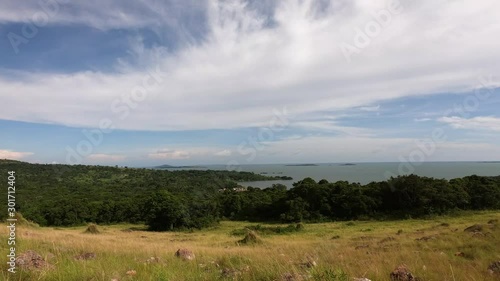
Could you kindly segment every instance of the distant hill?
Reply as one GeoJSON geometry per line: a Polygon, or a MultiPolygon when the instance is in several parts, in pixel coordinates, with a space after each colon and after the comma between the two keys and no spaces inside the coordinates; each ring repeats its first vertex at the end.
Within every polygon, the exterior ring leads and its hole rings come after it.
{"type": "Polygon", "coordinates": [[[11,163],[25,163],[27,162],[17,161],[19,160],[5,159],[0,159],[0,163],[6,164],[11,163]]]}

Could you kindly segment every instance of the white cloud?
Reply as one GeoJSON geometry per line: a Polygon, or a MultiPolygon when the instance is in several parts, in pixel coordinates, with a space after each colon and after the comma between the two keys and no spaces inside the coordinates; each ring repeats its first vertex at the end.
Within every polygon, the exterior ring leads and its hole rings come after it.
{"type": "Polygon", "coordinates": [[[181,146],[172,146],[169,148],[159,149],[155,152],[151,153],[147,153],[147,158],[155,160],[189,160],[194,163],[205,163],[214,164],[213,156],[219,157],[219,159],[224,158],[230,157],[234,155],[232,149],[220,147],[200,146],[187,146],[183,145],[181,146]]]}
{"type": "Polygon", "coordinates": [[[297,122],[293,122],[289,125],[293,128],[298,128],[305,129],[309,131],[332,132],[339,133],[347,135],[356,136],[372,136],[376,134],[370,129],[361,128],[338,125],[335,121],[299,121],[297,122]]]}
{"type": "MultiPolygon", "coordinates": [[[[393,16],[390,24],[348,63],[339,47],[342,42],[352,44],[357,30],[373,19],[373,14],[386,7],[388,1],[332,1],[329,9],[319,10],[317,6],[320,1],[283,0],[278,3],[273,14],[274,21],[271,28],[262,15],[237,1],[207,1],[208,33],[204,42],[186,47],[175,53],[156,54],[157,50],[149,50],[160,57],[150,62],[150,70],[159,67],[165,72],[160,84],[151,86],[146,101],[125,106],[136,86],[141,84],[146,73],[143,69],[127,69],[126,73],[114,74],[95,72],[84,72],[69,74],[24,73],[18,81],[0,77],[0,97],[5,104],[16,104],[16,107],[6,107],[0,113],[0,119],[59,124],[80,127],[97,127],[102,118],[111,118],[118,129],[145,130],[176,130],[230,128],[266,125],[273,117],[273,110],[286,105],[292,114],[303,116],[323,111],[332,111],[355,107],[368,108],[381,101],[404,97],[449,92],[465,92],[477,86],[479,75],[500,73],[500,36],[499,2],[495,0],[473,1],[442,1],[424,0],[405,6],[403,14],[393,16]],[[112,102],[117,99],[123,100],[119,106],[112,102]],[[121,119],[129,111],[129,115],[121,119]]],[[[110,9],[122,2],[108,0],[92,9],[92,3],[82,4],[85,17],[93,22],[85,24],[100,26],[107,22],[114,26],[130,24],[136,26],[150,24],[139,22],[157,19],[140,16],[142,9],[135,13],[133,8],[126,11],[110,9]]],[[[178,155],[166,153],[164,157],[190,157],[182,153],[178,155]]],[[[500,81],[492,81],[489,86],[500,86],[500,81]]],[[[9,12],[3,12],[0,18],[7,19],[9,12]]],[[[148,50],[144,49],[143,57],[148,57],[148,50]]]]}
{"type": "MultiPolygon", "coordinates": [[[[274,163],[278,162],[287,163],[320,162],[328,163],[335,162],[399,162],[401,157],[408,159],[413,151],[422,151],[415,139],[407,138],[377,138],[346,136],[340,137],[308,136],[300,139],[280,141],[270,144],[257,153],[257,158],[252,162],[247,162],[245,157],[239,159],[239,164],[266,163],[274,163]]],[[[459,161],[496,160],[500,154],[500,145],[496,144],[480,143],[473,143],[449,141],[441,143],[435,143],[436,149],[431,153],[425,155],[424,161],[459,161]]]]}
{"type": "Polygon", "coordinates": [[[9,159],[18,160],[23,159],[34,154],[35,153],[29,152],[21,152],[9,150],[4,150],[0,149],[0,159],[9,159]]]}
{"type": "MultiPolygon", "coordinates": [[[[351,162],[399,162],[401,158],[408,159],[416,153],[425,155],[423,161],[427,162],[434,161],[460,161],[495,160],[500,153],[500,145],[478,142],[464,142],[448,141],[440,143],[433,143],[434,149],[430,150],[430,134],[425,147],[426,151],[422,150],[421,140],[409,138],[377,138],[358,136],[317,136],[313,135],[297,138],[289,138],[271,142],[261,143],[258,147],[247,144],[243,147],[236,146],[226,148],[234,152],[226,158],[213,160],[213,148],[205,147],[185,147],[172,149],[172,151],[190,151],[189,163],[200,164],[221,164],[230,166],[250,164],[295,163],[305,163],[310,162],[314,163],[351,162]]],[[[183,159],[167,158],[177,163],[183,159]]]]}
{"type": "Polygon", "coordinates": [[[498,155],[500,155],[500,146],[497,144],[493,144],[477,142],[476,143],[464,142],[448,142],[443,144],[438,145],[437,152],[433,155],[432,160],[441,161],[498,161],[498,155]]]}
{"type": "Polygon", "coordinates": [[[376,105],[378,106],[367,106],[358,108],[362,111],[373,112],[378,112],[380,109],[380,105],[376,105]]]}
{"type": "Polygon", "coordinates": [[[213,154],[216,156],[220,156],[225,157],[231,156],[232,152],[230,150],[226,149],[225,150],[219,151],[213,154]]]}
{"type": "Polygon", "coordinates": [[[417,122],[427,122],[433,120],[430,118],[415,118],[414,121],[417,122]]]}
{"type": "Polygon", "coordinates": [[[119,162],[123,161],[127,158],[125,155],[109,154],[92,154],[88,156],[85,158],[86,162],[119,162]]]}
{"type": "Polygon", "coordinates": [[[488,116],[480,116],[468,119],[456,116],[451,117],[443,117],[438,119],[439,122],[445,123],[456,129],[480,130],[500,132],[500,118],[488,116]]]}
{"type": "Polygon", "coordinates": [[[179,160],[192,158],[189,152],[187,151],[178,150],[166,149],[161,149],[154,153],[152,153],[148,154],[148,158],[152,159],[173,160],[179,160]]]}
{"type": "Polygon", "coordinates": [[[396,138],[374,138],[359,136],[337,136],[333,137],[319,136],[309,136],[298,139],[288,139],[268,144],[264,149],[257,154],[256,163],[263,162],[270,163],[277,162],[273,159],[280,159],[280,162],[285,162],[292,163],[308,161],[317,162],[348,162],[353,161],[360,162],[383,161],[397,161],[397,156],[404,153],[413,146],[414,142],[412,139],[396,138]],[[293,154],[289,151],[296,151],[293,154]]]}
{"type": "Polygon", "coordinates": [[[44,1],[28,0],[24,1],[8,0],[2,0],[0,3],[0,22],[33,22],[33,18],[42,23],[41,19],[46,17],[48,20],[48,24],[81,24],[104,30],[116,28],[147,27],[171,26],[182,29],[181,24],[177,20],[179,15],[188,14],[201,9],[206,5],[203,1],[189,0],[169,0],[169,6],[160,1],[151,0],[137,1],[98,0],[78,1],[56,0],[44,1]]]}

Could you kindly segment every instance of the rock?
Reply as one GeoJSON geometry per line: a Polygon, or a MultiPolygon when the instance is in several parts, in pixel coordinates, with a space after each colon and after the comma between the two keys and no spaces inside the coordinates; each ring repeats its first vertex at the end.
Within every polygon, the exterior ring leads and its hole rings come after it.
{"type": "Polygon", "coordinates": [[[406,265],[401,265],[391,272],[390,276],[390,280],[393,281],[415,281],[417,280],[410,271],[407,267],[406,265]]]}
{"type": "Polygon", "coordinates": [[[35,270],[47,268],[53,268],[53,266],[46,262],[39,254],[34,251],[30,250],[27,251],[19,255],[16,259],[16,264],[21,268],[28,270],[35,270]]]}
{"type": "Polygon", "coordinates": [[[194,260],[195,258],[195,254],[191,251],[187,249],[178,249],[175,254],[175,256],[184,260],[194,260]]]}
{"type": "Polygon", "coordinates": [[[488,266],[488,271],[492,274],[500,275],[500,261],[495,261],[497,262],[494,262],[488,266]]]}
{"type": "Polygon", "coordinates": [[[130,270],[126,272],[126,275],[129,276],[134,276],[138,273],[134,270],[130,270]]]}
{"type": "Polygon", "coordinates": [[[91,260],[96,258],[96,254],[94,253],[83,253],[85,254],[78,255],[73,258],[76,260],[91,260]]]}
{"type": "Polygon", "coordinates": [[[370,279],[366,278],[353,278],[354,281],[372,281],[370,279]]]}
{"type": "Polygon", "coordinates": [[[483,226],[478,224],[474,224],[476,225],[473,225],[469,227],[468,227],[463,231],[466,232],[479,232],[483,230],[483,226]]]}

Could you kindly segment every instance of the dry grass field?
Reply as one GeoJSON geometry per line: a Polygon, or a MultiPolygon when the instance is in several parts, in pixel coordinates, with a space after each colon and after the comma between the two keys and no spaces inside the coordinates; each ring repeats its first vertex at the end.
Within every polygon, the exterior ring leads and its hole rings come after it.
{"type": "MultiPolygon", "coordinates": [[[[1,280],[59,280],[63,281],[82,280],[145,280],[348,280],[365,277],[371,280],[390,280],[389,275],[397,266],[404,264],[421,280],[434,281],[461,280],[465,281],[500,280],[500,275],[488,273],[488,267],[492,262],[500,260],[500,226],[490,223],[500,219],[500,212],[468,213],[458,217],[441,217],[430,220],[379,221],[364,221],[305,224],[302,231],[284,234],[259,234],[260,243],[250,244],[238,244],[243,236],[230,233],[255,223],[222,221],[218,227],[191,232],[155,233],[140,230],[142,226],[128,225],[98,226],[100,233],[96,234],[85,233],[86,227],[64,228],[50,228],[19,226],[17,230],[17,255],[31,250],[39,254],[44,261],[39,259],[35,267],[19,268],[16,274],[7,273],[8,264],[2,262],[1,280]],[[184,260],[173,255],[177,250],[186,248],[195,254],[194,260],[184,260]],[[475,233],[463,231],[473,224],[482,224],[482,230],[475,233]]],[[[4,227],[0,233],[2,255],[7,262],[7,242],[8,228],[4,227]]]]}

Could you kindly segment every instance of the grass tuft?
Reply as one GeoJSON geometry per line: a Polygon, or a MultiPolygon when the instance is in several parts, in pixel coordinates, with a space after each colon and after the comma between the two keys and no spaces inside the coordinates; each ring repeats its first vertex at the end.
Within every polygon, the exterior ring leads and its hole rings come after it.
{"type": "Polygon", "coordinates": [[[239,244],[249,245],[250,244],[261,244],[262,242],[262,241],[258,235],[253,231],[248,231],[248,232],[243,239],[238,241],[239,244]]]}
{"type": "Polygon", "coordinates": [[[91,224],[88,225],[86,231],[85,229],[85,233],[90,234],[97,234],[101,233],[96,224],[91,223],[91,224]]]}
{"type": "MultiPolygon", "coordinates": [[[[489,212],[469,213],[459,217],[438,217],[427,220],[373,221],[356,221],[349,225],[344,222],[305,224],[305,230],[277,236],[275,232],[263,237],[259,231],[247,230],[241,244],[237,244],[234,236],[228,235],[232,230],[245,228],[249,222],[223,221],[217,227],[189,232],[146,232],[142,225],[119,225],[99,226],[101,235],[86,235],[87,226],[54,229],[47,227],[29,228],[21,225],[17,230],[16,252],[20,255],[32,250],[54,267],[45,267],[38,269],[20,269],[16,274],[9,273],[7,263],[0,264],[0,281],[100,280],[182,281],[225,280],[257,281],[264,280],[357,280],[389,280],[389,275],[398,265],[406,264],[413,275],[425,280],[469,280],[498,281],[497,268],[499,260],[500,228],[485,224],[491,220],[500,220],[500,212],[489,212]],[[187,262],[172,255],[179,249],[188,249],[196,254],[196,260],[187,262]],[[462,230],[474,224],[483,224],[482,235],[462,230]],[[310,256],[314,259],[315,266],[306,266],[310,256]],[[435,237],[426,241],[415,241],[426,236],[435,237]],[[85,259],[75,258],[86,253],[93,253],[85,255],[85,259]],[[136,229],[130,233],[122,229],[136,229]],[[446,222],[450,227],[439,226],[446,222]],[[369,228],[371,232],[361,232],[369,228]],[[367,245],[367,248],[355,248],[367,245]]],[[[0,236],[7,241],[9,229],[0,227],[0,236]]],[[[10,245],[0,242],[0,252],[8,253],[10,245]]],[[[277,228],[276,224],[260,224],[260,229],[277,228]]],[[[289,228],[286,224],[280,228],[289,228]]]]}

